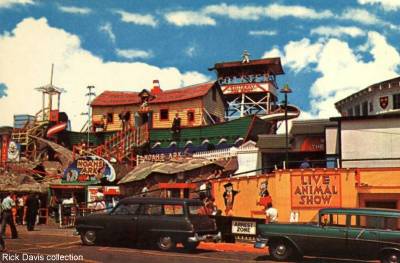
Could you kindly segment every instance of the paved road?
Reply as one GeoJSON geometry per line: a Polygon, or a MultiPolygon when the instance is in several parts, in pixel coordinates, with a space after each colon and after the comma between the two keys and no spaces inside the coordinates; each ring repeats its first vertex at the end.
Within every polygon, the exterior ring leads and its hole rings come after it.
{"type": "MultiPolygon", "coordinates": [[[[245,249],[239,252],[235,251],[227,246],[219,245],[215,246],[210,244],[204,246],[193,253],[188,253],[180,247],[171,252],[163,252],[149,248],[114,246],[83,246],[80,241],[79,237],[73,236],[71,229],[60,229],[43,226],[39,226],[37,230],[32,232],[28,232],[22,227],[18,228],[20,237],[17,239],[6,239],[7,251],[0,256],[0,262],[86,262],[90,263],[105,262],[110,263],[119,262],[126,263],[130,262],[141,263],[155,263],[168,262],[179,263],[188,262],[192,263],[219,262],[274,262],[260,250],[247,252],[245,249]],[[226,247],[228,249],[220,249],[226,247]]],[[[342,262],[349,263],[355,261],[341,261],[325,259],[307,258],[301,262],[313,263],[321,262],[342,262]]]]}

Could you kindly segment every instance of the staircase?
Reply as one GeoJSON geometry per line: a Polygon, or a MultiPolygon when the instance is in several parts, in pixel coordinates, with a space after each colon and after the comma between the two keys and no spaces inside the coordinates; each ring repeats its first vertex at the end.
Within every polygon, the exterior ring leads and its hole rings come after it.
{"type": "Polygon", "coordinates": [[[149,125],[145,124],[139,127],[135,127],[124,130],[119,131],[115,134],[111,136],[106,139],[104,144],[99,146],[95,150],[96,154],[103,157],[109,159],[113,157],[120,161],[125,158],[134,153],[134,149],[144,145],[149,141],[149,135],[148,126],[149,125]]]}

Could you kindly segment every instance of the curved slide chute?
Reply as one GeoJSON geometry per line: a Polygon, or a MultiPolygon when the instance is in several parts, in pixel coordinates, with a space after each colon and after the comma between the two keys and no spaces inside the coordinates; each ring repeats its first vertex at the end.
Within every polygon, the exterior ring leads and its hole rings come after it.
{"type": "Polygon", "coordinates": [[[61,123],[55,125],[48,129],[48,130],[46,134],[47,137],[49,138],[58,133],[66,129],[67,125],[67,123],[65,122],[61,123]]]}
{"type": "MultiPolygon", "coordinates": [[[[268,115],[260,116],[261,119],[268,121],[280,121],[285,120],[285,107],[284,105],[280,105],[278,108],[269,114],[268,115]]],[[[300,114],[300,109],[297,107],[293,105],[287,105],[287,119],[292,119],[297,118],[300,114]]]]}

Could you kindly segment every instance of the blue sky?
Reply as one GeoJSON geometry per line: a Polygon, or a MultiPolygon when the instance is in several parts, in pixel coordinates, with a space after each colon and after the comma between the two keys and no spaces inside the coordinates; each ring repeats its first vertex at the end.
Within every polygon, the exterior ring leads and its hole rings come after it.
{"type": "Polygon", "coordinates": [[[304,111],[303,117],[327,117],[337,115],[332,103],[350,94],[369,85],[398,75],[400,60],[398,39],[400,34],[400,0],[346,0],[328,1],[314,0],[292,1],[138,1],[96,1],[92,0],[62,1],[0,0],[0,108],[1,114],[0,125],[10,124],[13,114],[34,113],[40,108],[41,97],[32,88],[49,83],[50,64],[55,62],[55,84],[67,90],[63,98],[62,106],[76,123],[76,130],[83,120],[79,113],[85,110],[84,92],[87,85],[95,85],[99,94],[102,90],[138,90],[151,87],[152,79],[160,79],[161,88],[168,89],[216,78],[215,74],[206,69],[217,62],[239,60],[244,49],[249,50],[252,58],[281,56],[286,74],[278,78],[279,84],[289,83],[294,92],[289,99],[304,111]]]}

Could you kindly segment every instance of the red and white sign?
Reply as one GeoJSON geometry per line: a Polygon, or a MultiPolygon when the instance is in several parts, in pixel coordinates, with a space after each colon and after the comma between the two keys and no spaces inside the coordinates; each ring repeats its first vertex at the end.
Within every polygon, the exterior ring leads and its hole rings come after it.
{"type": "Polygon", "coordinates": [[[222,90],[224,94],[231,94],[250,93],[267,92],[271,92],[272,94],[276,94],[276,90],[274,86],[269,83],[241,83],[239,84],[232,84],[224,85],[222,86],[222,90]]]}

